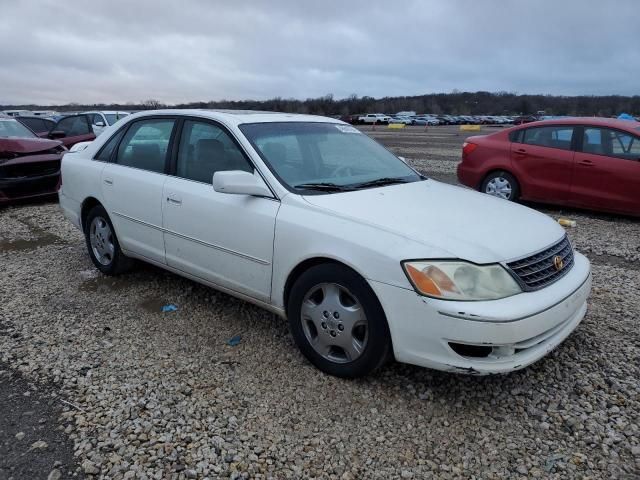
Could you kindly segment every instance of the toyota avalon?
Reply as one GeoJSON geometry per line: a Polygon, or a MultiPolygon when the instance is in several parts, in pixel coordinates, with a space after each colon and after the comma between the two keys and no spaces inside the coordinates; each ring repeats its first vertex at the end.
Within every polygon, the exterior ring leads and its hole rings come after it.
{"type": "Polygon", "coordinates": [[[84,150],[63,157],[60,203],[65,214],[84,234],[89,255],[97,269],[109,276],[127,271],[135,259],[151,263],[273,311],[288,320],[295,343],[310,362],[328,374],[346,377],[364,376],[389,359],[447,371],[478,374],[507,373],[532,364],[560,344],[580,323],[586,312],[591,283],[590,262],[573,248],[563,229],[549,217],[523,206],[426,178],[359,130],[338,120],[315,116],[239,111],[170,110],[141,112],[130,116],[110,127],[84,150]]]}

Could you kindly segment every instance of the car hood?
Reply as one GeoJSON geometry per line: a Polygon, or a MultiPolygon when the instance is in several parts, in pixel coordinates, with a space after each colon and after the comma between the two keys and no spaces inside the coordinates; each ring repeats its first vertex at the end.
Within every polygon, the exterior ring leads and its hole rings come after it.
{"type": "Polygon", "coordinates": [[[306,201],[335,215],[385,230],[431,247],[435,250],[449,252],[451,258],[459,258],[478,263],[488,263],[518,259],[543,249],[560,240],[564,235],[564,229],[549,217],[529,208],[467,189],[430,180],[334,194],[305,196],[306,201]]]}
{"type": "Polygon", "coordinates": [[[16,153],[17,154],[28,154],[46,151],[62,145],[61,141],[39,138],[0,138],[0,151],[16,153]]]}

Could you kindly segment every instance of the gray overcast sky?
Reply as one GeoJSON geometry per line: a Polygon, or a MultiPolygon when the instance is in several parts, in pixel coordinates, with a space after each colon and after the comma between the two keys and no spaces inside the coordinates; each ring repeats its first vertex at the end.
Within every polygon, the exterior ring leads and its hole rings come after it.
{"type": "Polygon", "coordinates": [[[599,2],[592,0],[463,0],[385,1],[369,0],[275,1],[52,0],[30,1],[0,0],[0,103],[136,102],[151,98],[170,103],[207,100],[284,97],[305,98],[333,93],[337,98],[350,95],[391,96],[462,90],[514,91],[520,93],[637,95],[640,75],[640,6],[638,0],[599,2]]]}

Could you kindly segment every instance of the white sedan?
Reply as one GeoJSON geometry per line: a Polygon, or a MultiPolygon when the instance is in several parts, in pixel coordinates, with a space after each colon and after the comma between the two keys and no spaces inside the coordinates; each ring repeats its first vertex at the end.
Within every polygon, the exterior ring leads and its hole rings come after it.
{"type": "Polygon", "coordinates": [[[129,116],[108,129],[83,150],[63,156],[60,204],[66,216],[84,232],[90,257],[98,270],[109,276],[127,271],[137,258],[262,306],[288,319],[292,335],[305,356],[321,371],[348,378],[365,375],[389,359],[442,370],[478,374],[509,372],[530,365],[561,343],[583,320],[591,285],[590,262],[573,249],[563,229],[552,219],[529,208],[428,179],[354,127],[334,119],[314,116],[233,111],[170,110],[143,112],[129,116]]]}

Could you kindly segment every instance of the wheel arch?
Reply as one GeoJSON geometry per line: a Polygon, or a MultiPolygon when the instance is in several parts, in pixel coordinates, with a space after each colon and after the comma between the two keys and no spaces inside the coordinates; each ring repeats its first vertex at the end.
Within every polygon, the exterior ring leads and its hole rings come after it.
{"type": "Polygon", "coordinates": [[[293,267],[287,276],[282,294],[283,304],[285,313],[288,317],[288,309],[289,297],[292,287],[304,272],[315,266],[323,264],[330,264],[341,265],[353,271],[366,280],[365,276],[351,265],[337,259],[323,256],[315,256],[303,260],[293,267]]]}
{"type": "Polygon", "coordinates": [[[89,213],[94,207],[102,204],[97,198],[93,197],[88,197],[82,202],[80,219],[82,229],[84,232],[85,228],[86,219],[89,213]]]}

